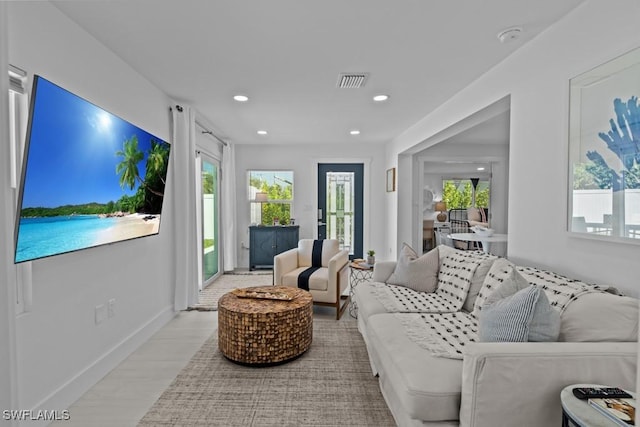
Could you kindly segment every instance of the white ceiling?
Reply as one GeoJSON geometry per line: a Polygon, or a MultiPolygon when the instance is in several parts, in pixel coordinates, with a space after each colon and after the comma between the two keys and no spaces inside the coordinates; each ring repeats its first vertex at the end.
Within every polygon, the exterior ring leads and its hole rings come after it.
{"type": "Polygon", "coordinates": [[[172,98],[195,108],[221,138],[238,143],[380,143],[389,141],[406,130],[438,106],[578,5],[584,0],[321,0],[109,0],[95,1],[57,0],[53,4],[172,98]],[[361,89],[338,89],[336,85],[340,72],[368,72],[370,77],[361,89]],[[497,33],[514,25],[524,29],[521,39],[502,45],[497,39],[497,33]],[[386,103],[373,103],[372,97],[380,92],[392,96],[386,103]],[[231,99],[237,93],[247,94],[251,101],[240,104],[231,99]],[[268,136],[256,135],[258,129],[268,130],[268,136]],[[351,129],[360,129],[361,135],[350,136],[351,129]]]}
{"type": "Polygon", "coordinates": [[[465,144],[503,145],[509,144],[510,116],[510,111],[506,111],[475,126],[463,131],[448,139],[446,143],[465,144]]]}

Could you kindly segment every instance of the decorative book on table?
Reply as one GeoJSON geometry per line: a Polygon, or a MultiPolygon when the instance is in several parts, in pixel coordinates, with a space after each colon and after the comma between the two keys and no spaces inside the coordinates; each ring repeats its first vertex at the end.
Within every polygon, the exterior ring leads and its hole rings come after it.
{"type": "Polygon", "coordinates": [[[635,399],[627,398],[593,398],[589,400],[589,404],[611,420],[622,426],[635,426],[635,415],[636,403],[635,399]]]}

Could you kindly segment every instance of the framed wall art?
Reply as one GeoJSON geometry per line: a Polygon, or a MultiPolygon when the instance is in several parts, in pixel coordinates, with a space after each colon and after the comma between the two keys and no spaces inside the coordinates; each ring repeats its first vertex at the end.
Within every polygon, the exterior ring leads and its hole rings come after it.
{"type": "Polygon", "coordinates": [[[391,168],[386,171],[386,190],[387,192],[391,192],[395,191],[396,183],[395,184],[396,176],[396,168],[391,168]]]}
{"type": "Polygon", "coordinates": [[[640,243],[640,77],[640,47],[571,79],[570,85],[569,134],[569,173],[568,228],[569,232],[596,238],[640,243]]]}

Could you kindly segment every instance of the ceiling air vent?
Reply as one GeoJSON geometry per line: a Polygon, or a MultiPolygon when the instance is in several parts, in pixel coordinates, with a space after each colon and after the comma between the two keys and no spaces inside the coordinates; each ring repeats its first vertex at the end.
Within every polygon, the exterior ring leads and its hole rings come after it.
{"type": "Polygon", "coordinates": [[[340,88],[361,88],[365,84],[368,74],[366,73],[341,73],[338,80],[337,87],[340,88]]]}

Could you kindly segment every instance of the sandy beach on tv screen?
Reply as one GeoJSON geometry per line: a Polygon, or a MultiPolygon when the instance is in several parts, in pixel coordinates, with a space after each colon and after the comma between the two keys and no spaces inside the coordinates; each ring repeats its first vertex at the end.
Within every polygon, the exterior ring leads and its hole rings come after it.
{"type": "Polygon", "coordinates": [[[154,215],[134,213],[117,219],[114,226],[100,232],[96,240],[95,245],[100,245],[122,240],[126,240],[149,235],[155,234],[159,231],[160,215],[154,215]]]}

